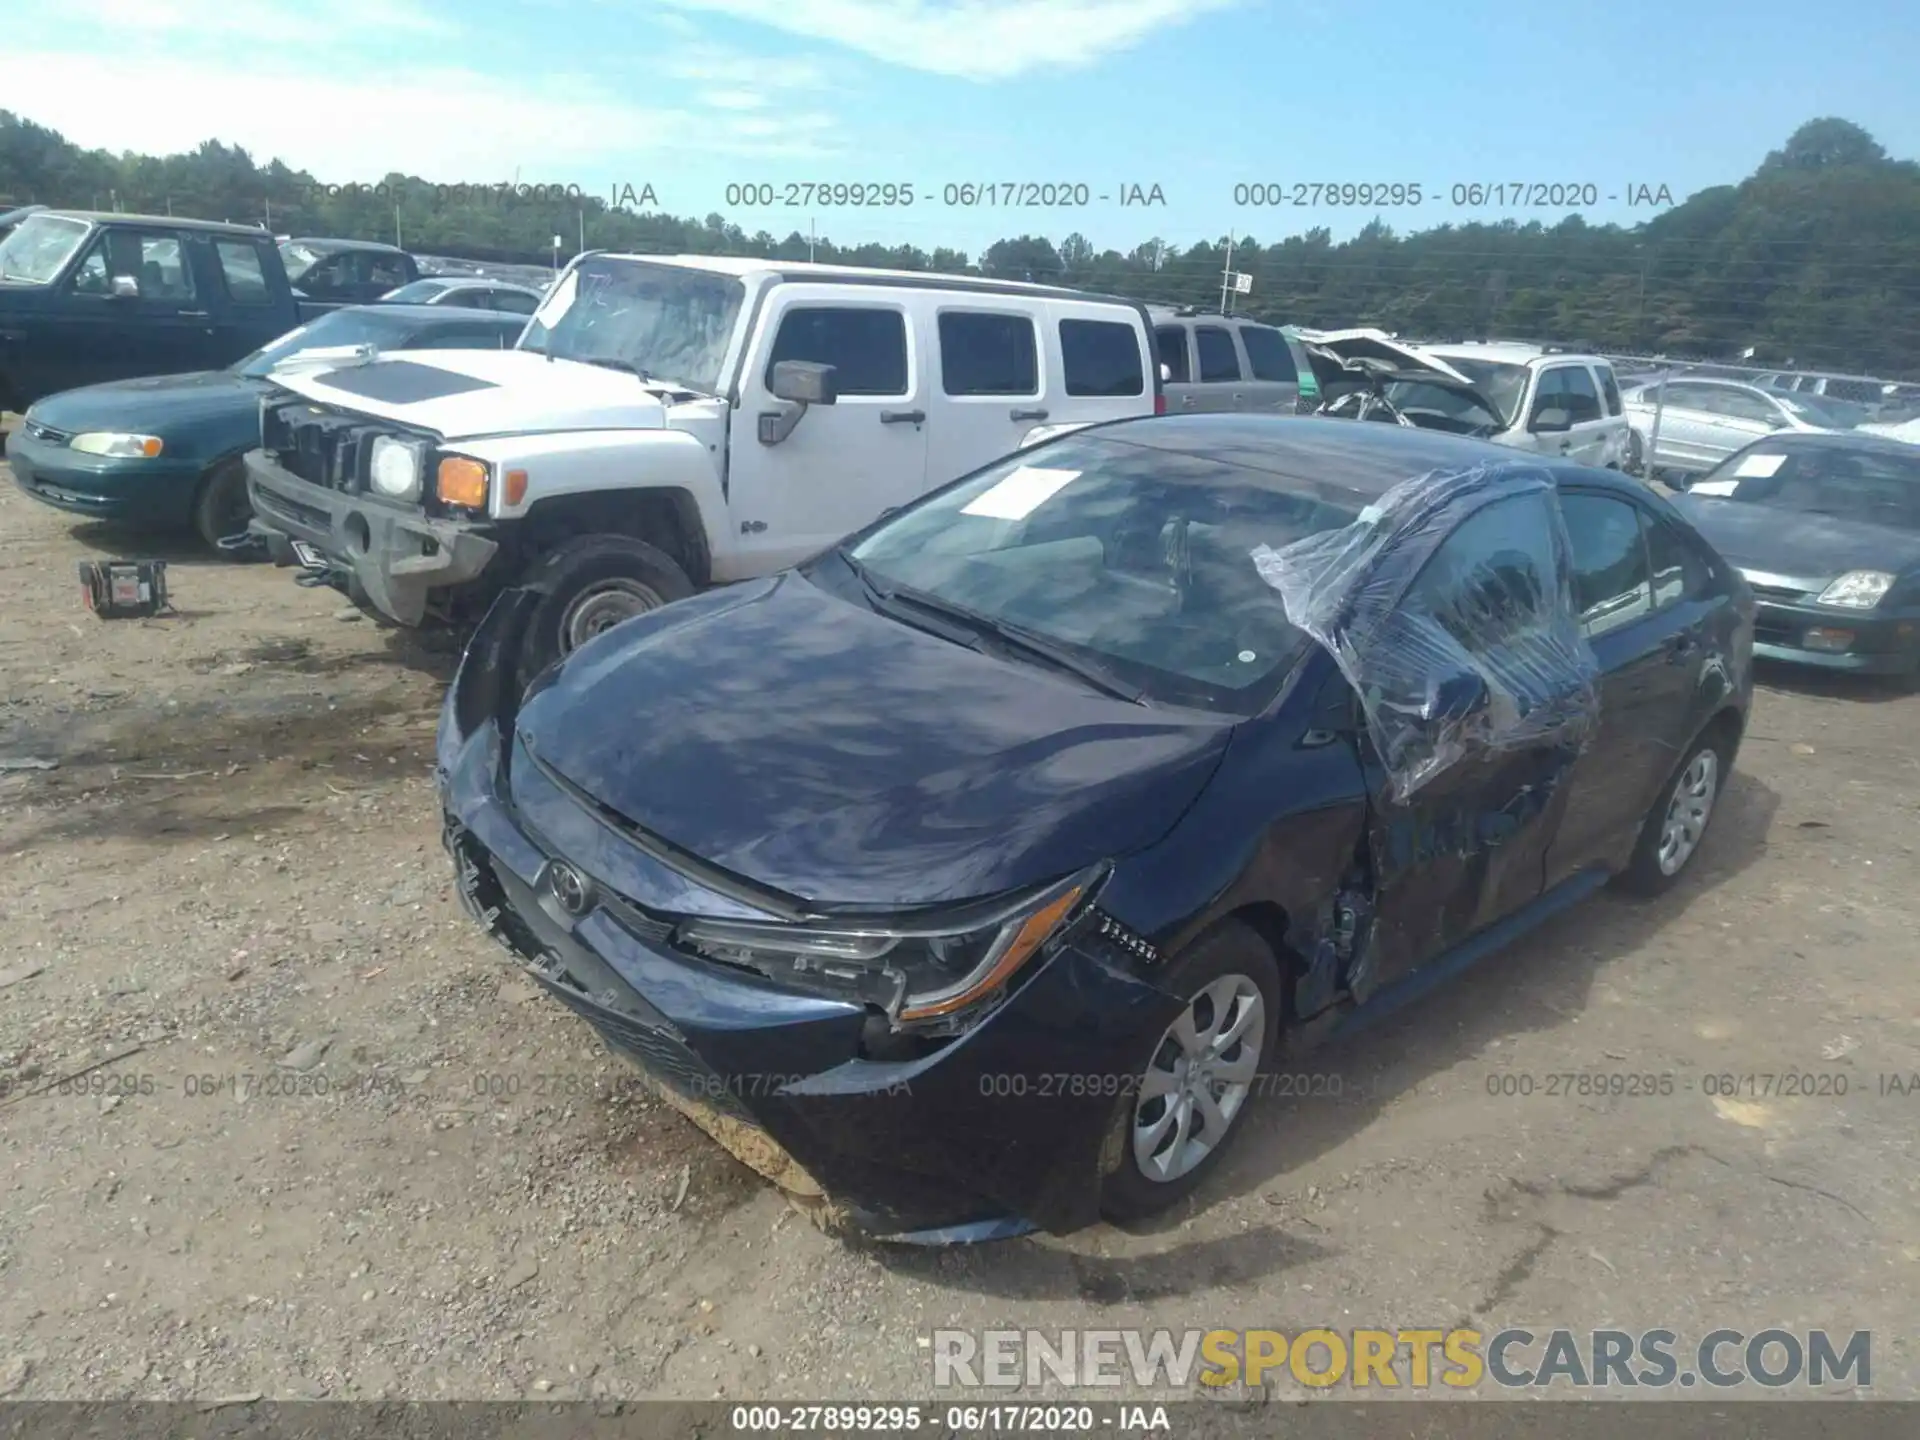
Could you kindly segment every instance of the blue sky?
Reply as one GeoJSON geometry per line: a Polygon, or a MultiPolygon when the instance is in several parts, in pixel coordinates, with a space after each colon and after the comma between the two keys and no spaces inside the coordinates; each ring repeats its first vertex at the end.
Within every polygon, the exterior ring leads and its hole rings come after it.
{"type": "MultiPolygon", "coordinates": [[[[160,152],[218,137],[334,181],[371,181],[394,169],[446,182],[518,179],[608,190],[650,182],[666,211],[726,214],[750,231],[799,232],[977,250],[1001,235],[1080,233],[1123,250],[1154,236],[1180,244],[1233,232],[1270,241],[1317,224],[1348,235],[1377,212],[1401,230],[1502,215],[1449,203],[1452,184],[1544,181],[1598,186],[1590,221],[1646,219],[1624,203],[1630,185],[1668,186],[1676,198],[1745,175],[1803,119],[1833,113],[1861,123],[1897,156],[1920,155],[1920,7],[1907,0],[1863,0],[1840,11],[1804,3],[1624,0],[1579,7],[1417,0],[769,0],[120,0],[69,0],[10,18],[0,104],[89,145],[160,152]],[[947,183],[1084,182],[1095,196],[1159,184],[1165,208],[963,209],[940,204],[947,183]],[[728,182],[912,182],[918,201],[911,209],[742,208],[725,204],[728,182]],[[1427,196],[1420,208],[1249,208],[1233,203],[1238,183],[1418,182],[1427,196]]],[[[1505,211],[1552,222],[1564,211],[1505,211]]]]}

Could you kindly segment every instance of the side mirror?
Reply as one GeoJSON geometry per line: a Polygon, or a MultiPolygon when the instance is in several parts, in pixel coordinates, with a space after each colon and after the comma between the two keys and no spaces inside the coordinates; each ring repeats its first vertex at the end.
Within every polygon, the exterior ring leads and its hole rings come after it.
{"type": "Polygon", "coordinates": [[[138,299],[141,293],[138,279],[131,275],[118,275],[111,278],[109,295],[117,299],[138,299]]]}
{"type": "Polygon", "coordinates": [[[1436,724],[1460,724],[1485,708],[1491,699],[1485,680],[1477,673],[1462,669],[1429,678],[1425,700],[1420,711],[1423,721],[1436,724]]]}
{"type": "Polygon", "coordinates": [[[806,361],[780,361],[774,365],[770,390],[775,398],[805,406],[817,404],[832,405],[837,402],[837,370],[833,365],[806,361]]]}
{"type": "Polygon", "coordinates": [[[824,363],[801,361],[781,361],[774,364],[769,390],[775,398],[789,403],[794,408],[763,412],[758,417],[757,437],[762,444],[770,446],[782,443],[798,425],[809,407],[815,404],[834,405],[837,401],[837,367],[824,363]]]}
{"type": "Polygon", "coordinates": [[[1171,366],[1165,362],[1161,362],[1159,366],[1159,373],[1160,379],[1163,384],[1172,382],[1172,375],[1171,366]]]}
{"type": "Polygon", "coordinates": [[[1571,429],[1571,413],[1561,408],[1547,408],[1536,412],[1530,428],[1534,433],[1564,433],[1571,429]]]}

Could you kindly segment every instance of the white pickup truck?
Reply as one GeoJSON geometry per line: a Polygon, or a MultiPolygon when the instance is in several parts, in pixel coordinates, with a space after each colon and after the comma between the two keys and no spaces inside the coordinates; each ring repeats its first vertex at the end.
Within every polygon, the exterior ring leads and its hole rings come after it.
{"type": "Polygon", "coordinates": [[[262,405],[262,447],[246,456],[254,529],[280,564],[300,564],[307,584],[330,584],[376,615],[406,626],[472,622],[503,589],[523,585],[543,592],[519,661],[526,676],[621,620],[713,584],[764,575],[818,553],[892,508],[1058,430],[1163,410],[1162,373],[1146,308],[1132,301],[997,280],[745,259],[583,254],[562,274],[512,351],[423,351],[277,379],[262,405]]]}

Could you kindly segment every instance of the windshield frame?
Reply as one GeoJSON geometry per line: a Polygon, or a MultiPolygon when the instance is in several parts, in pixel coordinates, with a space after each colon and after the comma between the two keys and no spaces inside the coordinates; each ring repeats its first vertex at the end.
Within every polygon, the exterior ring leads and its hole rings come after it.
{"type": "Polygon", "coordinates": [[[719,318],[726,326],[725,340],[709,353],[700,374],[679,374],[645,363],[654,358],[629,342],[612,348],[552,348],[552,358],[588,363],[616,361],[645,372],[650,380],[717,398],[726,396],[736,375],[755,308],[743,277],[698,267],[622,255],[592,254],[577,258],[546,290],[514,348],[548,356],[548,337],[568,333],[561,327],[608,288],[615,277],[683,282],[689,294],[702,286],[715,292],[705,299],[718,302],[719,318]]]}
{"type": "MultiPolygon", "coordinates": [[[[1149,705],[1191,710],[1232,724],[1264,715],[1287,694],[1306,663],[1320,648],[1309,634],[1288,622],[1285,648],[1274,652],[1273,665],[1238,689],[1075,640],[1025,614],[1015,613],[921,583],[925,576],[902,574],[874,563],[871,548],[891,532],[914,525],[929,509],[959,510],[1022,468],[1056,468],[1090,460],[1180,462],[1237,484],[1241,492],[1267,491],[1278,506],[1291,502],[1325,509],[1325,530],[1349,523],[1365,508],[1365,497],[1341,486],[1247,465],[1206,452],[1183,452],[1130,441],[1115,431],[1143,421],[1131,420],[1083,428],[999,458],[878,519],[796,568],[806,579],[830,592],[886,614],[865,596],[860,577],[975,611],[983,618],[1026,630],[1141,695],[1149,705]]],[[[1191,477],[1170,483],[1214,489],[1205,479],[1191,477]]],[[[1281,546],[1296,537],[1277,530],[1270,543],[1281,546]]],[[[1045,508],[1042,500],[1019,523],[1045,508]]],[[[1258,573],[1249,548],[1247,564],[1258,573]]]]}
{"type": "Polygon", "coordinates": [[[46,286],[54,283],[67,266],[86,246],[96,228],[92,222],[75,217],[42,211],[27,215],[0,239],[0,285],[46,286]],[[69,227],[74,231],[70,246],[58,253],[58,258],[44,275],[6,271],[7,252],[24,235],[37,236],[39,232],[69,227]]]}

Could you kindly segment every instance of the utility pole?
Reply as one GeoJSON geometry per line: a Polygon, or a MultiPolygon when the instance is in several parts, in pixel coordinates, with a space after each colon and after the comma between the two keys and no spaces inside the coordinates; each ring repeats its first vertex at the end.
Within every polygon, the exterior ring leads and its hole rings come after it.
{"type": "Polygon", "coordinates": [[[1232,258],[1234,243],[1233,237],[1229,235],[1226,249],[1225,266],[1223,273],[1221,296],[1221,314],[1227,313],[1229,302],[1229,289],[1232,279],[1232,258]]]}
{"type": "Polygon", "coordinates": [[[817,221],[810,217],[809,244],[809,262],[813,263],[815,259],[817,240],[817,221]]]}

